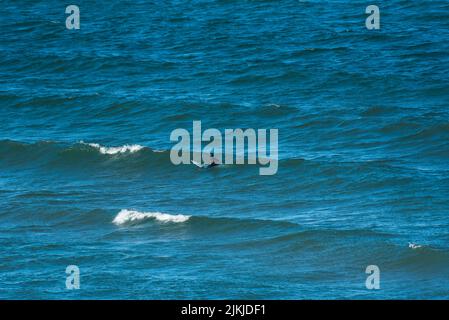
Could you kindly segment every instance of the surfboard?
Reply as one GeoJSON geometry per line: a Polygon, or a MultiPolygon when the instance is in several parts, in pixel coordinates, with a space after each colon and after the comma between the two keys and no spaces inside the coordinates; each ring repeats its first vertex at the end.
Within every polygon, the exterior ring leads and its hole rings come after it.
{"type": "Polygon", "coordinates": [[[200,168],[204,168],[204,166],[196,161],[195,160],[191,160],[192,164],[193,164],[200,168]]]}
{"type": "Polygon", "coordinates": [[[220,165],[218,163],[206,164],[201,164],[194,160],[191,160],[192,164],[193,164],[200,168],[210,168],[212,167],[220,165]]]}

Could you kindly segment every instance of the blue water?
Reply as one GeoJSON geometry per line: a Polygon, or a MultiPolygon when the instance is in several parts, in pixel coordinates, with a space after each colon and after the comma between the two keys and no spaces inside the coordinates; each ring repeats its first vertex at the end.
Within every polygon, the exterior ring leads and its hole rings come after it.
{"type": "Polygon", "coordinates": [[[60,1],[21,1],[1,3],[0,13],[0,298],[27,299],[199,299],[203,298],[308,299],[428,299],[449,298],[449,1],[376,1],[381,13],[381,30],[367,30],[365,24],[367,1],[239,1],[225,0],[161,1],[75,1],[81,12],[81,30],[66,30],[65,4],[60,1]],[[176,128],[192,129],[192,120],[201,120],[204,128],[279,128],[279,169],[276,175],[260,177],[257,165],[229,165],[202,171],[191,165],[173,166],[169,157],[171,131],[176,128]],[[77,265],[81,271],[80,290],[66,290],[66,266],[77,265]],[[380,290],[366,290],[366,266],[377,265],[380,270],[380,290]],[[132,150],[106,148],[134,145],[132,150]]]}

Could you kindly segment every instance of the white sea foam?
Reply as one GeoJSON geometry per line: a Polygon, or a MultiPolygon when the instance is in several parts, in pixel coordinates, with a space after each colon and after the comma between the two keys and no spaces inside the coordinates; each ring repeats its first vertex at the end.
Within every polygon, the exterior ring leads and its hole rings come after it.
{"type": "Polygon", "coordinates": [[[140,145],[125,145],[117,147],[106,147],[96,143],[85,143],[82,141],[79,143],[83,144],[88,145],[91,147],[98,149],[100,153],[110,155],[112,155],[124,153],[134,153],[139,151],[143,149],[144,147],[140,145]]]}
{"type": "Polygon", "coordinates": [[[423,246],[413,243],[409,243],[409,248],[413,249],[417,249],[422,247],[423,246]]]}
{"type": "Polygon", "coordinates": [[[113,223],[117,225],[123,225],[131,222],[142,221],[149,219],[154,219],[161,222],[166,222],[181,223],[186,221],[191,217],[184,215],[178,214],[180,215],[174,215],[158,212],[143,212],[128,210],[125,209],[120,211],[114,219],[113,223]]]}

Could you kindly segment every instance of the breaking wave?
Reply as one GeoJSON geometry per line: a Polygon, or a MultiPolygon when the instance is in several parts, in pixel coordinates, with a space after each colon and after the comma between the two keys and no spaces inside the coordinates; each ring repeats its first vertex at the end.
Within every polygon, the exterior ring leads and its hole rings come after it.
{"type": "Polygon", "coordinates": [[[144,221],[149,219],[153,219],[162,222],[166,223],[170,222],[175,223],[179,223],[186,222],[191,217],[189,216],[179,214],[177,215],[173,215],[165,213],[157,212],[142,212],[124,209],[120,211],[114,219],[113,223],[117,225],[124,225],[137,222],[144,221]]]}
{"type": "Polygon", "coordinates": [[[137,145],[126,145],[115,147],[108,147],[95,143],[86,143],[82,141],[80,143],[84,145],[87,145],[94,148],[98,149],[100,153],[104,154],[111,155],[126,153],[134,153],[139,151],[143,149],[144,147],[145,146],[137,145]]]}

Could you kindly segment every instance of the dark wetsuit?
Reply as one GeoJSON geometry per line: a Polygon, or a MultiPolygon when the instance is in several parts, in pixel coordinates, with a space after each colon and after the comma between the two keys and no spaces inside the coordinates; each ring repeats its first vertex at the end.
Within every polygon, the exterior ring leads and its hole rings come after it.
{"type": "Polygon", "coordinates": [[[220,165],[219,164],[215,162],[213,162],[207,166],[208,168],[216,166],[220,165]]]}

